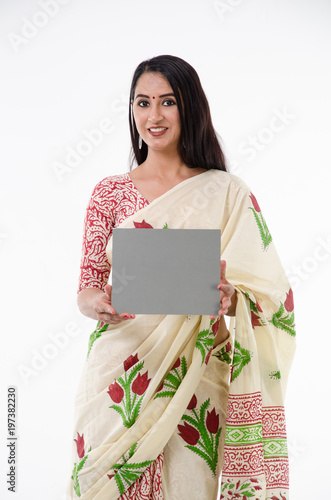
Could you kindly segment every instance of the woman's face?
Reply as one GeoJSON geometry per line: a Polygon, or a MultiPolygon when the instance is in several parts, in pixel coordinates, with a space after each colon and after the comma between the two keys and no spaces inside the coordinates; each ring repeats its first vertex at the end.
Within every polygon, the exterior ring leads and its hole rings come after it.
{"type": "Polygon", "coordinates": [[[172,89],[169,83],[165,77],[159,73],[145,72],[137,81],[134,98],[132,105],[134,118],[138,132],[148,148],[165,151],[178,150],[178,143],[180,136],[181,129],[180,118],[176,100],[172,89]]]}

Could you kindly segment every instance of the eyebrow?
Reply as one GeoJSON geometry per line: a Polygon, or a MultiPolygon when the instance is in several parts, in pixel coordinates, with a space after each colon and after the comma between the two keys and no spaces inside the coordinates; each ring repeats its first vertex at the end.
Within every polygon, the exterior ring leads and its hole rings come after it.
{"type": "MultiPolygon", "coordinates": [[[[173,93],[168,93],[166,94],[160,95],[159,98],[165,97],[168,96],[174,96],[175,98],[175,94],[173,93]]],[[[138,94],[135,99],[137,99],[139,97],[150,98],[149,96],[141,94],[138,94]]]]}

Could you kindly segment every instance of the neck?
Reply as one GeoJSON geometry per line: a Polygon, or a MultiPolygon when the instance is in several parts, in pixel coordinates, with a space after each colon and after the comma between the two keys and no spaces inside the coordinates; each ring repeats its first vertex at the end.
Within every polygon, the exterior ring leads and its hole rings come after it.
{"type": "Polygon", "coordinates": [[[169,179],[174,178],[180,176],[182,172],[187,170],[187,166],[182,160],[179,155],[177,151],[161,151],[153,150],[149,149],[147,157],[144,163],[144,170],[149,173],[149,174],[162,179],[169,179]]]}

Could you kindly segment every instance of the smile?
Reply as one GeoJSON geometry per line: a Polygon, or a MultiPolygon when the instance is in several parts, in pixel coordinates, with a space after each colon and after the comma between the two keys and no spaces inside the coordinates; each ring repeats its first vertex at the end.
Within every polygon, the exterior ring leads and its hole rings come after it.
{"type": "Polygon", "coordinates": [[[167,128],[165,127],[152,127],[148,129],[149,133],[154,136],[158,136],[162,135],[166,132],[167,128]]]}

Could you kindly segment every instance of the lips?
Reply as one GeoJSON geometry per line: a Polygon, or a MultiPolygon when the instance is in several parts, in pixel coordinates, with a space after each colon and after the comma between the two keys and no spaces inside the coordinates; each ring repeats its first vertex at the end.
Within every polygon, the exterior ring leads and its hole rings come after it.
{"type": "Polygon", "coordinates": [[[152,127],[148,129],[149,133],[154,137],[163,135],[167,130],[167,128],[165,127],[152,127]]]}

